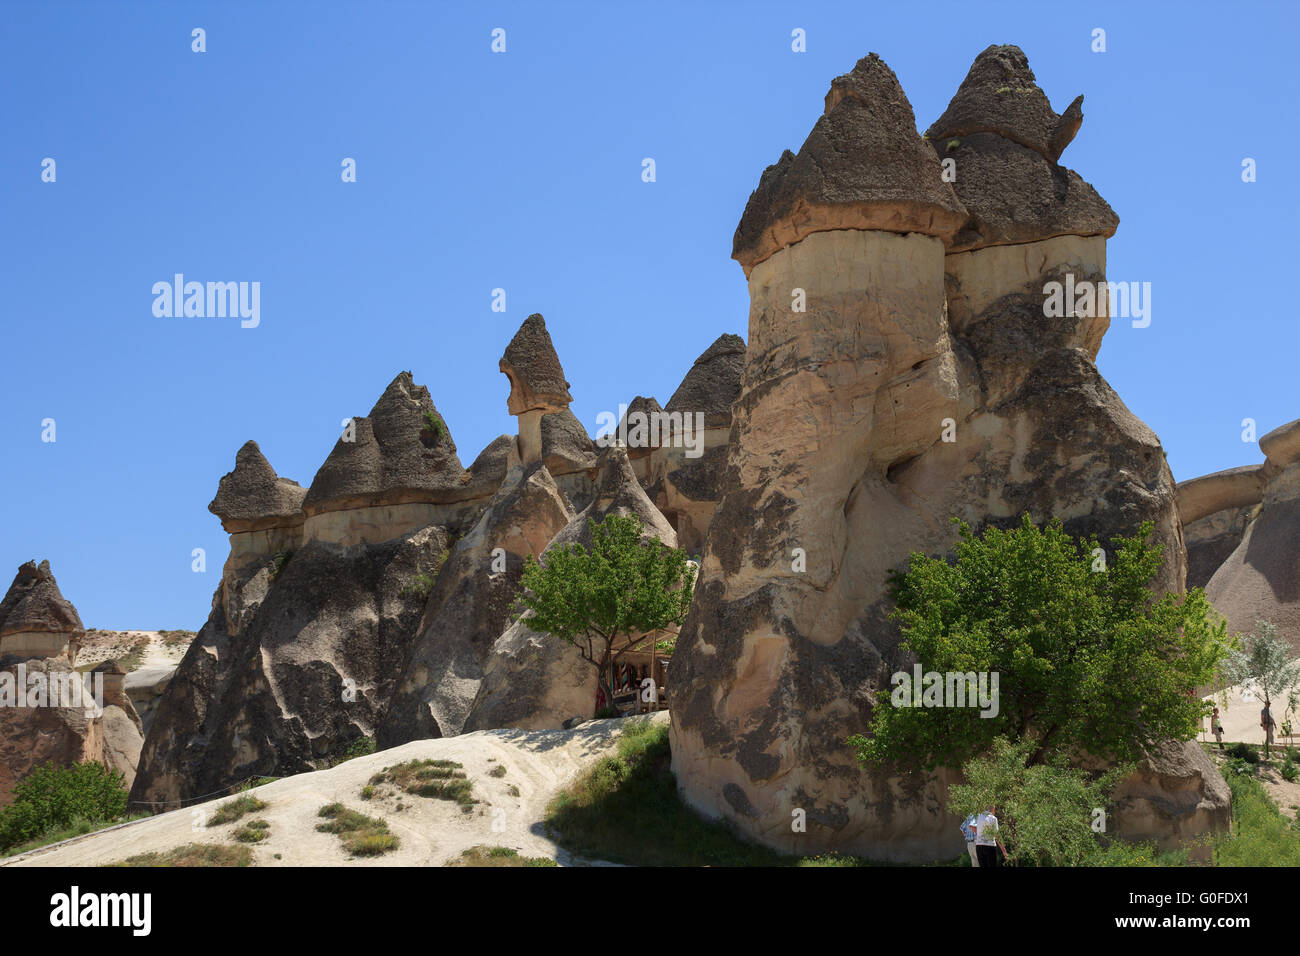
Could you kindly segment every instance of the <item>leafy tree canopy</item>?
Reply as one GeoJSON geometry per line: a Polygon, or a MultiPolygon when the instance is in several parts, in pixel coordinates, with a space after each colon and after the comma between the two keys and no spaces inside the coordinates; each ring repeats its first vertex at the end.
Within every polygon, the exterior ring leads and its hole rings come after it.
{"type": "Polygon", "coordinates": [[[1162,739],[1186,740],[1195,735],[1204,707],[1196,688],[1211,684],[1228,649],[1226,626],[1198,587],[1185,595],[1154,596],[1149,586],[1160,567],[1163,548],[1147,543],[1153,526],[1145,523],[1134,537],[1113,538],[1113,552],[1104,555],[1094,539],[1076,540],[1055,520],[1040,530],[1025,514],[1019,527],[1006,530],[990,527],[977,536],[960,521],[954,561],[913,554],[908,568],[890,575],[904,647],[914,653],[926,671],[999,674],[997,716],[983,717],[975,707],[895,707],[887,693],[878,697],[869,733],[849,739],[863,762],[919,766],[959,765],[971,756],[988,752],[996,736],[1035,741],[1029,763],[1042,763],[1052,751],[1086,752],[1112,760],[1138,760],[1144,745],[1162,739]]]}

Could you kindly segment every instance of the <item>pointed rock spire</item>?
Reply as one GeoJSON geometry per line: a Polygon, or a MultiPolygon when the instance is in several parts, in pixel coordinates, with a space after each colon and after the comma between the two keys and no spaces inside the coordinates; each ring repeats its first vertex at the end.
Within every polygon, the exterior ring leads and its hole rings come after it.
{"type": "Polygon", "coordinates": [[[912,108],[893,71],[874,52],[858,62],[851,73],[833,79],[824,111],[796,156],[787,150],[776,164],[767,168],[750,199],[734,236],[733,255],[748,275],[752,268],[780,249],[820,230],[853,229],[916,232],[948,239],[967,217],[950,185],[943,181],[933,155],[917,133],[912,108]]]}
{"type": "Polygon", "coordinates": [[[466,497],[468,477],[459,459],[448,427],[438,412],[426,387],[414,384],[410,371],[403,371],[389,385],[367,417],[353,419],[354,435],[344,434],[317,473],[305,497],[304,508],[309,514],[360,506],[421,501],[433,502],[456,501],[466,497]]]}
{"type": "Polygon", "coordinates": [[[927,130],[926,137],[932,142],[990,132],[1030,149],[1055,163],[1082,122],[1082,96],[1075,98],[1063,117],[1053,110],[1047,97],[1039,87],[1024,52],[1015,45],[991,45],[979,54],[946,110],[927,130]]]}
{"type": "Polygon", "coordinates": [[[507,347],[498,367],[509,378],[511,388],[507,406],[511,415],[520,415],[528,411],[541,410],[548,413],[565,409],[572,401],[567,381],[542,315],[534,313],[527,318],[507,347]]]}
{"type": "Polygon", "coordinates": [[[706,427],[725,427],[731,423],[731,406],[740,393],[745,361],[746,347],[744,340],[738,335],[728,333],[720,336],[697,358],[677,389],[667,403],[666,411],[687,413],[704,412],[706,427]]]}
{"type": "Polygon", "coordinates": [[[254,440],[249,440],[237,452],[235,468],[221,478],[216,495],[207,509],[219,517],[228,532],[255,530],[291,521],[300,514],[307,491],[292,480],[279,477],[254,440]]]}
{"type": "Polygon", "coordinates": [[[1110,237],[1115,232],[1119,219],[1101,196],[1076,173],[1056,163],[1082,124],[1082,96],[1076,97],[1064,114],[1057,115],[1035,80],[1024,53],[1017,46],[991,46],[980,54],[943,115],[927,130],[927,139],[942,161],[951,160],[958,174],[953,185],[970,218],[949,244],[949,252],[966,251],[986,246],[1030,242],[1065,235],[1110,237]]]}
{"type": "Polygon", "coordinates": [[[42,561],[39,565],[33,560],[22,564],[0,604],[0,637],[23,632],[47,632],[79,634],[85,630],[76,609],[61,593],[50,569],[49,560],[42,561]]]}

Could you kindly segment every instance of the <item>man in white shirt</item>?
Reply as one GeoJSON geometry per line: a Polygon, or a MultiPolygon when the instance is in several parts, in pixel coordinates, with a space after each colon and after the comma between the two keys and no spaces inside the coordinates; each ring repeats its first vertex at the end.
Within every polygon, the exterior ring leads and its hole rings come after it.
{"type": "Polygon", "coordinates": [[[999,822],[995,812],[997,808],[993,806],[976,818],[975,825],[976,834],[975,843],[978,865],[982,868],[999,866],[1007,855],[1006,850],[999,837],[999,822]],[[1002,858],[997,855],[1000,849],[1002,858]]]}

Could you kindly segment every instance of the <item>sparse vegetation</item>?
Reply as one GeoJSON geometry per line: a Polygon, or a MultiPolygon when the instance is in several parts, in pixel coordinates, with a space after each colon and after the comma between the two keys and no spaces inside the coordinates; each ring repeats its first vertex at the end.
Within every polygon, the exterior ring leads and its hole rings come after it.
{"type": "Polygon", "coordinates": [[[153,852],[134,856],[110,865],[118,867],[244,867],[252,864],[252,853],[249,847],[217,844],[200,844],[192,843],[164,852],[153,852]]]}
{"type": "Polygon", "coordinates": [[[390,832],[385,821],[362,814],[336,802],[322,807],[317,816],[327,818],[330,822],[317,825],[316,830],[337,834],[346,850],[356,856],[373,856],[396,850],[400,845],[400,839],[390,832]]]}
{"type": "Polygon", "coordinates": [[[423,414],[425,424],[425,428],[429,433],[431,437],[431,444],[436,444],[441,442],[449,436],[449,430],[443,420],[433,412],[426,410],[423,414]]]}
{"type": "Polygon", "coordinates": [[[472,793],[473,787],[459,763],[447,760],[426,759],[408,761],[385,769],[371,777],[369,785],[390,784],[412,795],[453,801],[467,809],[477,802],[472,793]]]}
{"type": "Polygon", "coordinates": [[[346,745],[341,752],[330,759],[328,766],[333,767],[354,759],[376,753],[376,740],[372,737],[361,737],[353,740],[346,745]]]}
{"type": "Polygon", "coordinates": [[[275,580],[292,558],[294,553],[291,549],[285,551],[277,552],[272,559],[272,567],[269,576],[271,580],[275,580]]]}
{"type": "Polygon", "coordinates": [[[501,778],[505,776],[507,772],[506,767],[499,765],[489,771],[489,776],[496,778],[501,778]]]}
{"type": "Polygon", "coordinates": [[[435,583],[435,577],[421,573],[414,576],[408,584],[403,587],[399,593],[403,597],[416,597],[422,600],[427,599],[435,583]]]}
{"type": "Polygon", "coordinates": [[[267,820],[259,819],[250,822],[234,832],[234,839],[244,843],[254,843],[264,841],[269,835],[270,824],[267,820]]]}
{"type": "Polygon", "coordinates": [[[219,806],[213,813],[207,823],[208,828],[234,822],[238,820],[246,814],[259,811],[267,807],[267,803],[249,794],[245,793],[219,806]]]}
{"type": "Polygon", "coordinates": [[[546,857],[528,857],[519,855],[517,850],[505,847],[476,846],[464,851],[459,859],[448,865],[451,866],[480,867],[508,867],[512,868],[529,867],[557,867],[556,861],[546,857]]]}

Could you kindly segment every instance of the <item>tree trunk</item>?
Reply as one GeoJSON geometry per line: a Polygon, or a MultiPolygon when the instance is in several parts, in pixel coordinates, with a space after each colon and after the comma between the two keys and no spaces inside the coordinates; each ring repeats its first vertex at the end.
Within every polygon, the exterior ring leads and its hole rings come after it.
{"type": "MultiPolygon", "coordinates": [[[[610,665],[611,656],[608,647],[602,656],[598,671],[598,686],[605,696],[605,707],[614,708],[613,690],[608,680],[608,673],[610,665]]],[[[594,708],[593,717],[599,717],[599,694],[594,708]]]]}

